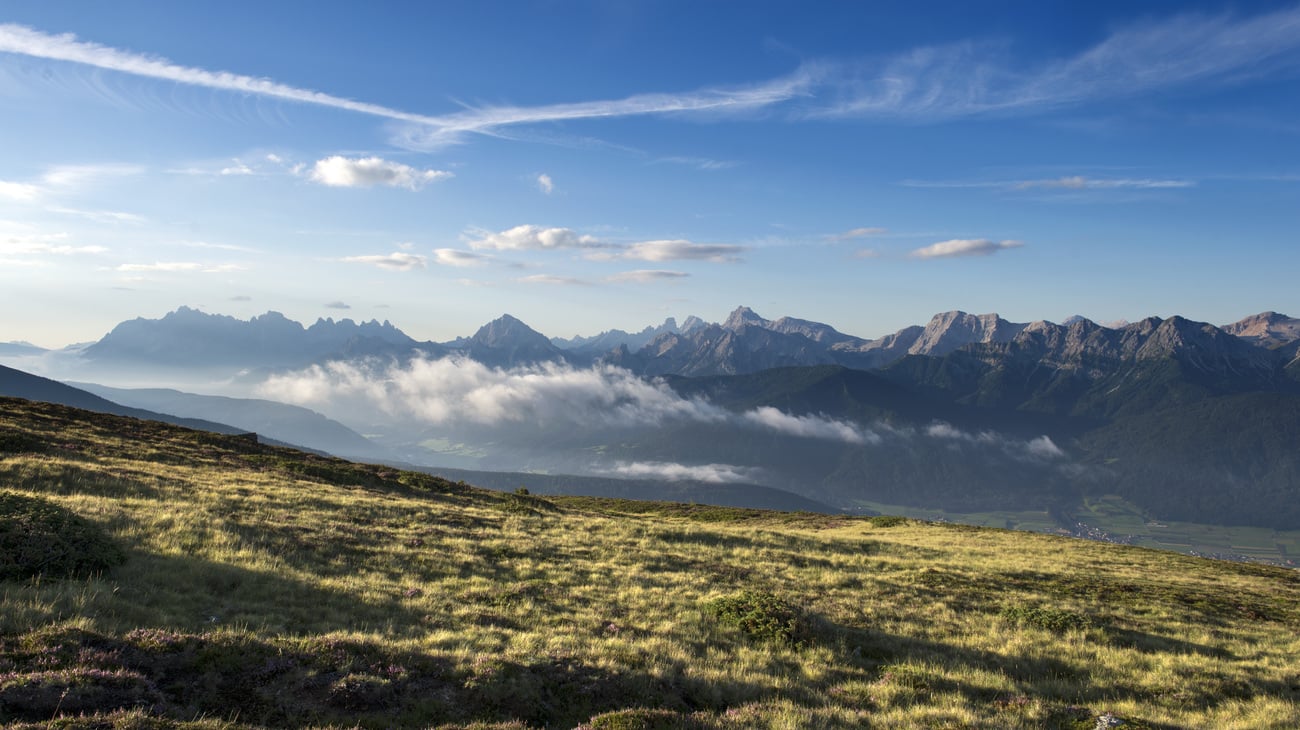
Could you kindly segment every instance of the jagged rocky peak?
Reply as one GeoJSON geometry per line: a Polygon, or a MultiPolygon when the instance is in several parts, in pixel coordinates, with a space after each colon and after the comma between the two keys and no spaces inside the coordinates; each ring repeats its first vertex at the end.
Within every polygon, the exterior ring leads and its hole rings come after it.
{"type": "Polygon", "coordinates": [[[683,333],[683,334],[699,328],[707,326],[708,323],[699,317],[690,314],[679,327],[678,332],[683,333]]]}
{"type": "Polygon", "coordinates": [[[657,327],[651,325],[646,327],[642,330],[642,334],[653,334],[663,332],[676,332],[680,331],[674,317],[668,316],[663,323],[657,327]]]}
{"type": "Polygon", "coordinates": [[[1008,322],[995,314],[972,315],[959,310],[955,310],[935,315],[909,350],[909,354],[943,355],[966,345],[977,343],[1008,342],[1025,329],[1027,325],[1008,322]]]}
{"type": "Polygon", "coordinates": [[[744,326],[754,326],[766,328],[770,325],[770,322],[757,314],[753,310],[746,306],[741,306],[732,312],[722,326],[726,329],[734,331],[739,329],[744,326]]]}
{"type": "Polygon", "coordinates": [[[490,346],[497,346],[510,344],[525,340],[540,340],[549,345],[549,340],[520,320],[508,314],[502,316],[482,326],[471,339],[472,342],[490,346]]]}

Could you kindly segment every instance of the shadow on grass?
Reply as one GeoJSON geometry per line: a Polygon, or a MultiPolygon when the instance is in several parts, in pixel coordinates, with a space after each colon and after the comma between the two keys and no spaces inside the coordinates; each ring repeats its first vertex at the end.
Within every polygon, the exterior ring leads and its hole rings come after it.
{"type": "Polygon", "coordinates": [[[440,723],[501,722],[520,719],[532,727],[572,727],[600,713],[631,707],[647,707],[676,712],[723,709],[721,694],[732,697],[760,696],[760,686],[734,682],[724,692],[691,677],[683,664],[657,665],[653,671],[612,671],[559,655],[541,656],[529,661],[507,661],[487,654],[471,658],[396,650],[368,643],[329,638],[267,639],[245,632],[178,633],[162,629],[138,629],[118,638],[71,628],[54,628],[19,636],[0,637],[0,722],[47,721],[53,718],[141,710],[154,717],[180,720],[203,716],[271,727],[425,727],[440,723]]]}

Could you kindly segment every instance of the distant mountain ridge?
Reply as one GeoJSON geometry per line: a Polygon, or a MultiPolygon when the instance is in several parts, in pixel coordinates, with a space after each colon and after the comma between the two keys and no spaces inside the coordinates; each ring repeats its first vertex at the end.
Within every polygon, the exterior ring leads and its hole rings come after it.
{"type": "Polygon", "coordinates": [[[185,418],[194,418],[226,424],[284,442],[304,445],[346,458],[371,460],[390,458],[383,450],[364,437],[340,423],[308,409],[275,401],[192,394],[170,389],[123,389],[88,383],[71,383],[76,387],[122,405],[185,418]]]}
{"type": "Polygon", "coordinates": [[[624,349],[607,355],[607,359],[642,374],[701,376],[751,373],[774,367],[792,367],[836,364],[857,369],[882,369],[908,356],[940,357],[972,347],[1018,344],[1019,350],[1038,350],[1039,360],[1061,366],[1088,361],[1124,362],[1179,354],[1200,362],[1201,369],[1275,370],[1295,359],[1300,341],[1300,320],[1269,312],[1221,328],[1175,316],[1165,320],[1153,317],[1117,328],[1106,327],[1077,316],[1064,325],[1045,321],[1012,323],[994,314],[973,315],[956,310],[935,315],[924,327],[912,326],[873,341],[841,333],[826,324],[786,317],[769,321],[747,307],[739,307],[721,324],[704,325],[687,332],[663,333],[639,350],[624,349]]]}
{"type": "Polygon", "coordinates": [[[753,373],[772,368],[835,364],[856,369],[883,369],[909,356],[943,357],[960,350],[993,346],[1058,367],[1090,367],[1178,354],[1201,369],[1254,372],[1288,370],[1300,378],[1300,320],[1269,311],[1220,327],[1179,317],[1152,317],[1112,328],[1075,315],[1061,325],[1043,320],[1015,324],[995,314],[975,315],[956,310],[937,314],[923,326],[913,325],[872,341],[841,332],[827,324],[790,317],[769,320],[742,305],[718,325],[690,316],[680,325],[672,318],[634,334],[614,329],[590,337],[548,338],[509,313],[484,325],[474,335],[439,344],[414,340],[389,322],[320,319],[308,328],[273,311],[246,321],[182,307],[157,320],[139,318],[122,323],[82,351],[85,358],[94,362],[139,363],[175,367],[293,368],[331,359],[344,360],[377,356],[401,359],[415,355],[440,357],[454,352],[495,368],[557,361],[579,366],[601,361],[621,366],[643,375],[711,376],[753,373]]]}
{"type": "MultiPolygon", "coordinates": [[[[162,422],[194,429],[230,435],[247,434],[250,430],[203,419],[182,417],[123,405],[84,390],[42,377],[0,365],[0,396],[20,398],[35,401],[59,404],[94,412],[162,422]]],[[[302,449],[303,447],[270,438],[263,438],[259,433],[258,440],[265,443],[302,449]]]]}
{"type": "Polygon", "coordinates": [[[334,354],[351,357],[363,355],[401,353],[420,346],[427,348],[433,343],[418,343],[388,322],[320,319],[308,328],[274,310],[246,321],[224,315],[210,314],[183,306],[157,320],[141,318],[122,322],[101,339],[82,350],[85,358],[101,361],[135,361],[167,366],[202,367],[233,365],[244,367],[290,367],[304,365],[334,354]]]}

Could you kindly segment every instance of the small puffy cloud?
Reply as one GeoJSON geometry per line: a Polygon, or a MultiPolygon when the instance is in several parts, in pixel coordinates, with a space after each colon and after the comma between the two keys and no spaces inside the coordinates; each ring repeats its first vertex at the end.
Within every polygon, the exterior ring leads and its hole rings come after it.
{"type": "Polygon", "coordinates": [[[404,252],[396,252],[385,255],[366,255],[345,257],[340,260],[346,263],[356,263],[376,266],[383,269],[398,271],[406,271],[426,267],[427,259],[421,255],[404,252]]]}
{"type": "Polygon", "coordinates": [[[468,243],[473,249],[506,250],[550,250],[572,248],[600,248],[608,245],[591,236],[579,234],[571,229],[558,227],[546,228],[537,225],[525,224],[497,233],[482,231],[476,232],[477,238],[469,238],[468,243]]]}
{"type": "Polygon", "coordinates": [[[536,183],[539,190],[544,194],[549,195],[554,192],[554,184],[553,180],[548,174],[542,173],[537,176],[536,183]]]}
{"type": "Polygon", "coordinates": [[[345,302],[336,300],[328,303],[324,305],[326,308],[343,310],[347,310],[351,309],[351,306],[345,302]]]}
{"type": "Polygon", "coordinates": [[[739,254],[746,250],[742,246],[730,244],[696,244],[686,239],[648,241],[633,243],[618,253],[606,256],[598,256],[592,258],[612,258],[659,262],[678,260],[699,260],[717,263],[729,263],[741,261],[739,254]]]}
{"type": "Polygon", "coordinates": [[[879,227],[860,227],[837,233],[824,236],[828,240],[837,242],[854,240],[886,234],[887,229],[879,227]]]}
{"type": "Polygon", "coordinates": [[[689,273],[667,270],[654,270],[644,269],[618,273],[608,276],[605,280],[612,283],[649,283],[658,281],[674,280],[689,277],[689,273]]]}
{"type": "Polygon", "coordinates": [[[1026,446],[1026,450],[1030,455],[1045,459],[1052,459],[1063,458],[1065,454],[1048,436],[1042,435],[1027,442],[1026,446]]]}
{"type": "Polygon", "coordinates": [[[231,165],[223,168],[218,173],[223,176],[242,176],[255,174],[255,171],[245,163],[237,159],[231,165]]]}
{"type": "Polygon", "coordinates": [[[516,281],[521,283],[553,285],[572,286],[584,286],[588,283],[580,279],[546,274],[537,274],[518,278],[516,281]]]}
{"type": "Polygon", "coordinates": [[[481,254],[450,248],[440,248],[434,250],[434,259],[435,263],[446,266],[459,267],[466,267],[479,266],[491,262],[491,257],[481,254]]]}
{"type": "Polygon", "coordinates": [[[617,462],[607,473],[627,478],[640,478],[673,481],[697,481],[717,484],[751,482],[758,481],[759,473],[757,469],[725,464],[688,465],[670,462],[617,462]]]}
{"type": "Polygon", "coordinates": [[[452,176],[452,172],[437,170],[419,170],[410,166],[376,157],[358,158],[348,158],[341,156],[332,156],[316,162],[308,174],[309,179],[320,184],[337,187],[368,187],[379,185],[417,190],[427,183],[452,176]]]}
{"type": "Polygon", "coordinates": [[[953,239],[946,241],[940,242],[912,251],[910,257],[924,259],[983,256],[991,255],[1002,250],[1016,248],[1023,246],[1021,241],[1012,240],[994,241],[987,239],[953,239]]]}
{"type": "Polygon", "coordinates": [[[1067,455],[1046,434],[1024,441],[991,431],[972,433],[959,429],[945,422],[935,421],[924,430],[925,436],[958,444],[963,443],[981,447],[1000,450],[1013,458],[1023,461],[1042,462],[1064,459],[1067,455]]]}

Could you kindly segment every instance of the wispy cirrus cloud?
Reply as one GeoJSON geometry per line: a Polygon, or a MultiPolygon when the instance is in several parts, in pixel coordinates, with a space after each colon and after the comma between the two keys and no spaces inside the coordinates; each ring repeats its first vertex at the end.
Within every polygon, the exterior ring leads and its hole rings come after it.
{"type": "Polygon", "coordinates": [[[236,264],[210,264],[198,262],[185,262],[171,261],[169,262],[137,263],[126,263],[118,265],[115,270],[120,272],[135,273],[166,273],[189,272],[214,273],[226,273],[245,270],[243,266],[236,264]]]}
{"type": "Polygon", "coordinates": [[[909,255],[911,258],[930,259],[981,256],[988,256],[1000,251],[1022,247],[1024,242],[1013,240],[994,241],[987,239],[951,239],[913,250],[909,255]]]}
{"type": "Polygon", "coordinates": [[[471,108],[457,113],[426,119],[425,123],[412,126],[400,134],[399,141],[412,148],[430,150],[461,142],[466,134],[499,135],[508,127],[560,121],[654,115],[699,115],[718,116],[748,112],[783,103],[810,94],[818,79],[819,71],[816,64],[807,64],[786,76],[745,86],[706,89],[674,94],[638,94],[619,99],[525,107],[515,106],[498,106],[471,108]]]}
{"type": "Polygon", "coordinates": [[[426,256],[401,251],[388,254],[348,256],[339,260],[346,263],[354,263],[375,266],[383,269],[397,271],[408,271],[427,267],[427,261],[426,256]]]}
{"type": "Polygon", "coordinates": [[[41,187],[37,185],[29,183],[23,183],[0,180],[0,198],[5,198],[16,201],[23,202],[32,202],[37,200],[43,192],[41,187]]]}
{"type": "MultiPolygon", "coordinates": [[[[21,182],[0,180],[0,197],[19,202],[36,203],[47,199],[53,194],[77,189],[97,182],[106,178],[140,174],[144,168],[135,165],[113,164],[87,164],[85,165],[60,165],[49,168],[35,180],[21,182]]],[[[51,212],[78,214],[84,212],[71,209],[51,208],[51,212]]],[[[118,214],[125,217],[131,214],[118,214]]]]}
{"type": "Polygon", "coordinates": [[[1195,180],[1183,178],[1109,178],[1078,175],[1068,175],[1054,178],[1039,178],[1004,180],[905,180],[899,183],[905,187],[951,189],[969,188],[1014,191],[1047,190],[1075,191],[1130,190],[1152,190],[1190,188],[1198,185],[1195,180]]]}
{"type": "Polygon", "coordinates": [[[0,237],[0,255],[15,256],[34,256],[47,255],[68,256],[86,254],[102,254],[108,252],[108,248],[98,245],[72,245],[66,242],[70,237],[65,233],[38,234],[11,234],[0,237]]]}
{"type": "Polygon", "coordinates": [[[117,224],[123,223],[130,224],[142,224],[149,221],[146,217],[128,212],[105,210],[86,210],[57,205],[55,206],[46,206],[45,210],[56,214],[72,216],[87,219],[95,222],[117,224]]]}
{"type": "Polygon", "coordinates": [[[647,283],[676,280],[689,277],[688,273],[678,271],[643,269],[617,273],[606,277],[605,281],[612,283],[647,283]]]}
{"type": "Polygon", "coordinates": [[[317,161],[307,174],[308,178],[314,182],[333,187],[371,187],[376,185],[403,188],[414,191],[430,182],[454,176],[451,172],[440,170],[420,170],[405,164],[386,160],[379,157],[351,158],[336,155],[317,161]]]}
{"type": "Polygon", "coordinates": [[[557,122],[643,116],[736,116],[780,107],[788,117],[874,118],[921,122],[993,114],[1028,114],[1198,85],[1208,87],[1240,85],[1277,72],[1295,74],[1300,67],[1300,8],[1295,5],[1252,15],[1189,13],[1132,24],[1118,29],[1095,44],[1064,57],[1040,59],[1017,56],[1011,46],[970,40],[945,46],[920,47],[880,60],[827,60],[806,62],[786,75],[742,85],[707,87],[676,93],[632,94],[621,98],[528,106],[472,106],[446,115],[419,114],[254,77],[181,65],[169,60],[12,24],[0,24],[0,52],[72,63],[176,83],[338,109],[407,123],[395,133],[394,141],[414,149],[430,150],[462,142],[471,135],[507,136],[511,129],[557,122]]]}
{"type": "Polygon", "coordinates": [[[974,42],[914,49],[877,65],[842,66],[832,75],[840,89],[839,98],[830,104],[808,110],[814,116],[912,118],[922,120],[944,119],[989,114],[1033,113],[1098,101],[1180,88],[1192,84],[1224,86],[1245,83],[1281,69],[1293,74],[1300,66],[1300,7],[1294,6],[1243,18],[1228,14],[1187,14],[1140,23],[1116,30],[1102,41],[1072,56],[1033,63],[1013,57],[1006,46],[974,42]]]}
{"type": "Polygon", "coordinates": [[[887,229],[880,227],[859,227],[837,233],[824,235],[824,238],[829,241],[836,242],[855,240],[887,234],[887,229]]]}
{"type": "Polygon", "coordinates": [[[586,286],[590,283],[578,278],[547,274],[536,274],[518,278],[516,281],[528,284],[537,284],[559,286],[586,286]]]}
{"type": "Polygon", "coordinates": [[[19,24],[0,24],[0,52],[88,65],[92,67],[177,83],[320,106],[412,123],[399,135],[409,146],[430,149],[460,142],[466,134],[494,135],[511,126],[568,120],[668,114],[727,114],[762,108],[804,95],[816,79],[815,69],[807,68],[771,81],[725,88],[709,88],[677,94],[638,94],[619,99],[526,107],[512,106],[479,107],[441,116],[418,114],[240,74],[181,65],[168,60],[79,39],[73,34],[50,34],[19,24]]]}

